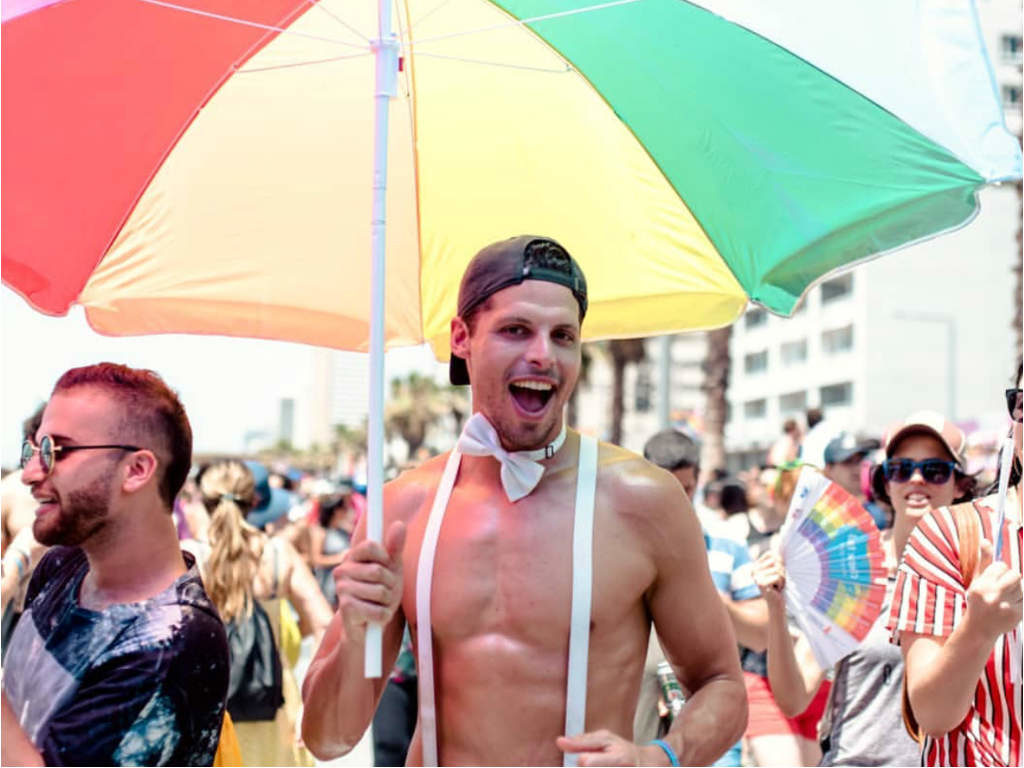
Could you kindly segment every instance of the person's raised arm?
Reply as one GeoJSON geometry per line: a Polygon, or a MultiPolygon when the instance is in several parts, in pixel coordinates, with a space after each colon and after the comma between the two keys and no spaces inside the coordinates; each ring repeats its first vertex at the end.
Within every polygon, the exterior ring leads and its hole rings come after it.
{"type": "Polygon", "coordinates": [[[999,635],[1011,631],[1022,618],[1022,596],[1021,577],[1001,562],[993,562],[991,542],[981,541],[981,553],[975,573],[967,592],[967,605],[963,619],[946,638],[903,631],[900,635],[900,644],[904,655],[907,686],[910,702],[919,725],[927,734],[938,737],[956,728],[967,715],[988,658],[999,635]]]}
{"type": "Polygon", "coordinates": [[[726,595],[722,595],[722,601],[725,606],[737,640],[740,644],[756,652],[761,652],[766,649],[768,640],[768,610],[764,598],[755,598],[743,600],[735,600],[726,595]]]}
{"type": "Polygon", "coordinates": [[[279,539],[278,545],[288,562],[288,579],[286,585],[286,596],[298,613],[302,626],[307,627],[314,640],[314,645],[319,645],[332,617],[332,611],[317,582],[305,561],[290,543],[284,539],[279,539]]]}
{"type": "Polygon", "coordinates": [[[309,526],[310,548],[309,558],[311,567],[316,568],[333,568],[340,564],[345,556],[345,551],[331,554],[324,554],[323,548],[326,537],[326,530],[318,524],[313,524],[309,526]]]}
{"type": "MultiPolygon", "coordinates": [[[[313,754],[321,760],[331,759],[347,753],[357,744],[371,722],[388,677],[367,680],[364,675],[365,638],[368,622],[384,624],[382,666],[386,672],[394,665],[400,647],[404,625],[404,616],[400,608],[403,586],[403,550],[406,530],[404,522],[393,521],[386,527],[383,544],[365,540],[365,521],[360,522],[347,557],[333,572],[339,604],[303,681],[303,699],[302,738],[313,754]]],[[[389,498],[396,495],[385,487],[385,509],[390,509],[389,498]]]]}
{"type": "Polygon", "coordinates": [[[823,681],[825,672],[817,662],[807,641],[801,634],[794,645],[786,617],[783,593],[785,578],[782,560],[775,552],[766,552],[755,562],[754,580],[761,589],[768,607],[769,623],[767,654],[768,679],[775,699],[781,711],[788,717],[796,717],[806,709],[823,681]]]}

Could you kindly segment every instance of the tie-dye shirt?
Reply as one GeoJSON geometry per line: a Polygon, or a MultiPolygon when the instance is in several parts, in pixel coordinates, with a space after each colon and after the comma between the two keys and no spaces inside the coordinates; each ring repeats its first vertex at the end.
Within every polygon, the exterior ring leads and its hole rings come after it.
{"type": "Polygon", "coordinates": [[[11,640],[4,671],[3,688],[25,732],[50,765],[211,765],[217,747],[228,682],[228,650],[223,623],[205,592],[192,556],[184,554],[189,570],[164,591],[143,602],[112,605],[100,612],[80,608],[77,596],[89,563],[80,548],[55,547],[40,561],[30,584],[24,613],[11,640]]]}

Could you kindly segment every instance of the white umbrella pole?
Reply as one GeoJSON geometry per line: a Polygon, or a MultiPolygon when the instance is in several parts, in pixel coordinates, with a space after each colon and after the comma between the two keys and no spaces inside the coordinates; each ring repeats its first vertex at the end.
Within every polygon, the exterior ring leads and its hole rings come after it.
{"type": "MultiPolygon", "coordinates": [[[[391,30],[390,0],[378,0],[379,38],[373,42],[376,62],[373,197],[371,242],[372,248],[369,401],[367,449],[368,482],[367,539],[382,542],[382,499],[384,444],[383,413],[384,385],[386,234],[386,206],[389,100],[397,94],[398,43],[391,30]]],[[[372,624],[366,629],[364,673],[367,678],[382,677],[382,625],[372,624]]]]}

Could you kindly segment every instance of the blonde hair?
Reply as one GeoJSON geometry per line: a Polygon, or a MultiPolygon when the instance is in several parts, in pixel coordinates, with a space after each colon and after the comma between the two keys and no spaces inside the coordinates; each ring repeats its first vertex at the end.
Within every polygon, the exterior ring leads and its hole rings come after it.
{"type": "Polygon", "coordinates": [[[204,471],[200,479],[200,489],[204,505],[211,518],[207,536],[212,550],[202,569],[206,590],[225,623],[239,617],[247,617],[252,611],[254,581],[261,557],[254,552],[253,541],[263,538],[263,534],[245,521],[245,515],[252,506],[254,498],[254,480],[250,471],[241,461],[225,460],[213,464],[204,471]]]}
{"type": "Polygon", "coordinates": [[[797,467],[790,467],[780,468],[778,476],[775,483],[773,496],[777,503],[784,505],[788,508],[797,485],[801,470],[799,466],[797,467]]]}

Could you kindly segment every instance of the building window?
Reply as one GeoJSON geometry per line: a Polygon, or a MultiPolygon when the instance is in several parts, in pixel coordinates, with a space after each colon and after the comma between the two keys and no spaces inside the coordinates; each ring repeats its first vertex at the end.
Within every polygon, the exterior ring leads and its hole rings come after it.
{"type": "Polygon", "coordinates": [[[1003,34],[1000,40],[1000,52],[1003,63],[1018,64],[1022,61],[1022,52],[1024,52],[1024,46],[1021,35],[1007,34],[1003,34]]]}
{"type": "Polygon", "coordinates": [[[821,288],[821,302],[826,303],[847,296],[852,293],[853,287],[853,277],[852,273],[848,273],[822,283],[821,288]]]}
{"type": "Polygon", "coordinates": [[[744,369],[747,374],[752,374],[762,372],[766,370],[768,366],[768,350],[763,350],[759,352],[746,354],[744,358],[744,369]]]}
{"type": "Polygon", "coordinates": [[[766,414],[766,399],[761,398],[756,400],[748,401],[744,404],[744,416],[748,419],[755,419],[764,418],[766,414]]]}
{"type": "Polygon", "coordinates": [[[845,382],[836,384],[825,386],[820,389],[820,402],[822,407],[848,405],[852,403],[852,393],[853,387],[852,382],[845,382]]]}
{"type": "Polygon", "coordinates": [[[779,402],[781,414],[786,415],[802,412],[806,410],[807,398],[805,390],[781,395],[779,402]]]}
{"type": "Polygon", "coordinates": [[[781,360],[784,365],[790,365],[802,363],[807,360],[807,342],[805,338],[797,341],[784,342],[781,346],[780,351],[781,360]]]}
{"type": "Polygon", "coordinates": [[[1003,104],[1005,108],[1017,108],[1022,102],[1022,87],[1018,85],[1003,84],[1001,88],[1003,104]]]}
{"type": "Polygon", "coordinates": [[[853,346],[853,325],[848,325],[843,327],[822,332],[822,349],[825,354],[836,354],[842,352],[851,350],[853,346]]]}
{"type": "Polygon", "coordinates": [[[744,320],[745,328],[752,328],[764,325],[767,321],[767,314],[765,310],[761,309],[750,309],[745,315],[744,320]]]}

